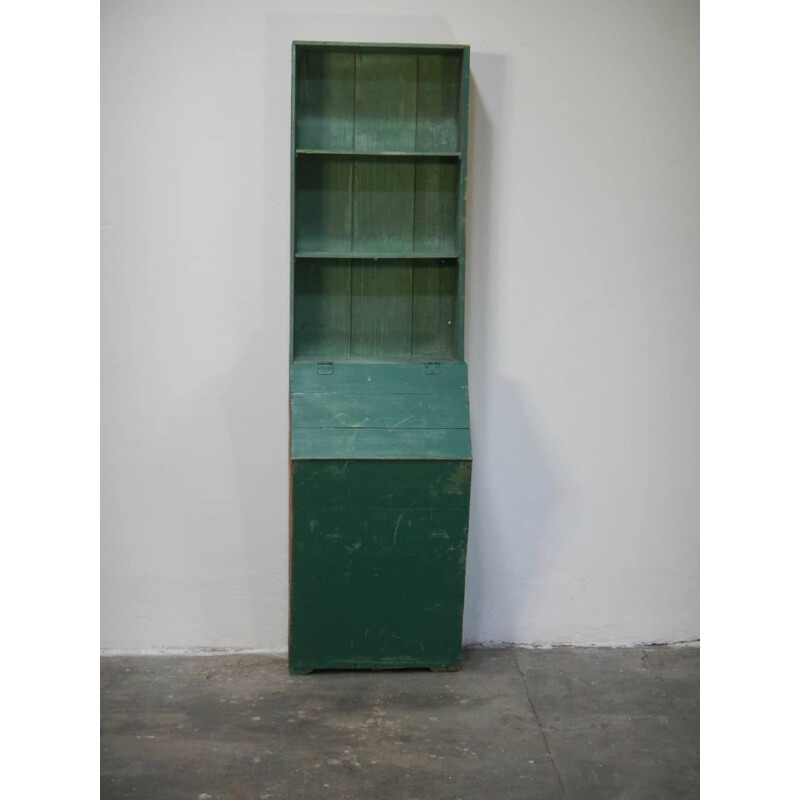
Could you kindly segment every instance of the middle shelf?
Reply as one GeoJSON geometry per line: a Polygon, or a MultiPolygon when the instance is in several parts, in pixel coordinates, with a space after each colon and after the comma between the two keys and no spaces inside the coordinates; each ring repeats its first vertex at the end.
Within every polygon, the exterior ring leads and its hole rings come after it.
{"type": "Polygon", "coordinates": [[[295,258],[300,259],[347,259],[351,260],[408,259],[433,260],[439,259],[444,260],[456,259],[460,257],[460,253],[455,251],[451,252],[440,251],[436,252],[422,252],[418,251],[408,252],[369,252],[351,251],[347,252],[331,251],[300,251],[295,253],[295,258]]]}
{"type": "Polygon", "coordinates": [[[357,151],[351,150],[313,149],[298,149],[295,151],[297,156],[306,156],[310,155],[321,156],[375,157],[384,158],[396,157],[413,158],[437,158],[460,159],[462,155],[460,151],[446,151],[442,152],[426,151],[371,151],[361,150],[357,151]]]}
{"type": "Polygon", "coordinates": [[[457,257],[460,250],[459,212],[462,188],[459,159],[435,158],[410,159],[402,157],[346,156],[325,156],[299,159],[295,171],[295,250],[298,257],[359,257],[364,258],[385,257],[457,257]]]}

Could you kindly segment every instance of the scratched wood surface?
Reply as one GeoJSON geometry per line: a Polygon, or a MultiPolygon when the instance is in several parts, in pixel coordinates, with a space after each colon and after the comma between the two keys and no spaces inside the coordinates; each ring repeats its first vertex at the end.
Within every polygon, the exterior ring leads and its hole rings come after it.
{"type": "Polygon", "coordinates": [[[460,662],[461,632],[469,505],[469,463],[456,461],[422,462],[424,473],[419,473],[412,462],[384,462],[298,461],[292,466],[296,500],[293,529],[290,643],[290,667],[296,674],[323,668],[381,668],[412,667],[457,668],[460,662]]]}
{"type": "Polygon", "coordinates": [[[297,459],[465,459],[471,459],[469,404],[465,364],[438,364],[433,375],[425,364],[347,364],[333,364],[332,374],[320,374],[316,364],[293,364],[291,372],[292,458],[297,459]]]}

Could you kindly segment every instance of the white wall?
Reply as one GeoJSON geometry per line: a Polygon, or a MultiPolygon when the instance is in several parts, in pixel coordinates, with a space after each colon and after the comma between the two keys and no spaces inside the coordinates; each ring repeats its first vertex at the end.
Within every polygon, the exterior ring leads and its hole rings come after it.
{"type": "Polygon", "coordinates": [[[467,345],[475,458],[465,621],[465,640],[595,644],[685,640],[698,637],[698,215],[698,6],[696,0],[542,0],[530,2],[346,2],[335,5],[319,0],[104,0],[102,26],[102,365],[102,638],[105,649],[232,647],[284,650],[287,644],[288,498],[287,462],[289,289],[290,70],[291,39],[470,43],[472,52],[467,345]]]}

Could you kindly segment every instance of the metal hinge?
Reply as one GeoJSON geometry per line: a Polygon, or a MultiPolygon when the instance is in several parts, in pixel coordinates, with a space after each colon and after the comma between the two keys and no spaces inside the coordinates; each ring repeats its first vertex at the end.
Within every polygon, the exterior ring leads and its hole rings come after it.
{"type": "Polygon", "coordinates": [[[425,363],[424,366],[425,375],[438,375],[440,372],[440,363],[425,363]]]}
{"type": "Polygon", "coordinates": [[[322,375],[328,375],[333,374],[334,369],[333,362],[317,362],[317,374],[322,375]]]}

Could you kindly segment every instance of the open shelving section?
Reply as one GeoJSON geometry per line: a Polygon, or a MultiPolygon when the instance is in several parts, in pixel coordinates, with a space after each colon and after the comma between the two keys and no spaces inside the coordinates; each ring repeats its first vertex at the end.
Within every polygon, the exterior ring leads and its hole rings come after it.
{"type": "Polygon", "coordinates": [[[459,46],[352,45],[296,43],[294,72],[293,179],[293,301],[292,358],[358,358],[366,355],[463,361],[463,329],[465,214],[468,50],[459,46]]]}

